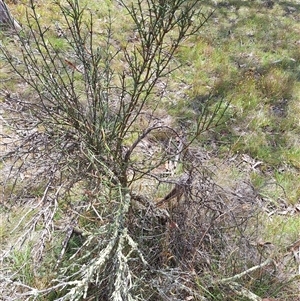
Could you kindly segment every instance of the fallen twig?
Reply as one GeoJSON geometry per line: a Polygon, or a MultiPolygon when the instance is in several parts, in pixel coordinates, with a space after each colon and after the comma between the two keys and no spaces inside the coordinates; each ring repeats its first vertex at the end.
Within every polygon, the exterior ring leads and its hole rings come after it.
{"type": "Polygon", "coordinates": [[[231,277],[222,279],[216,282],[215,284],[224,284],[229,283],[241,278],[246,275],[263,267],[273,262],[273,259],[269,258],[267,260],[262,263],[242,272],[231,277]]]}

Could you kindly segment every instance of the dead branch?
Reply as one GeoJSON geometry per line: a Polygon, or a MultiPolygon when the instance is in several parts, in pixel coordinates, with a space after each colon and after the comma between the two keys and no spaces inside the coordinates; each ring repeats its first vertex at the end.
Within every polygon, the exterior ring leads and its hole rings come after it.
{"type": "Polygon", "coordinates": [[[253,293],[247,289],[245,288],[241,285],[235,282],[229,282],[228,285],[236,294],[245,298],[246,298],[251,301],[262,301],[263,299],[257,295],[253,293]]]}
{"type": "Polygon", "coordinates": [[[215,285],[222,284],[226,284],[233,292],[239,296],[241,296],[251,301],[262,301],[263,299],[249,290],[244,287],[235,281],[252,272],[262,268],[263,267],[273,262],[273,259],[269,258],[267,260],[260,264],[252,267],[251,268],[244,271],[231,277],[222,279],[216,282],[215,281],[215,285]]]}
{"type": "Polygon", "coordinates": [[[273,262],[273,259],[269,258],[267,260],[262,263],[240,273],[228,278],[225,278],[218,281],[217,282],[216,284],[221,284],[230,283],[241,278],[246,275],[252,272],[262,268],[263,267],[273,262]]]}
{"type": "Polygon", "coordinates": [[[9,9],[3,0],[0,0],[0,26],[4,26],[13,29],[18,32],[22,29],[20,25],[12,16],[9,9]]]}

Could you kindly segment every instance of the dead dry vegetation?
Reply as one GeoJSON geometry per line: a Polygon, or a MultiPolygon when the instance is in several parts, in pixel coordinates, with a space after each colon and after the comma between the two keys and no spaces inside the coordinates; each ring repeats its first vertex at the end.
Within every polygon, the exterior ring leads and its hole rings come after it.
{"type": "Polygon", "coordinates": [[[297,1],[207,1],[185,0],[87,1],[67,0],[61,2],[37,1],[9,3],[12,13],[23,26],[20,32],[14,30],[1,32],[0,81],[1,196],[0,209],[0,289],[3,300],[204,300],[300,300],[299,283],[300,267],[299,142],[297,136],[299,129],[299,21],[297,1]]]}

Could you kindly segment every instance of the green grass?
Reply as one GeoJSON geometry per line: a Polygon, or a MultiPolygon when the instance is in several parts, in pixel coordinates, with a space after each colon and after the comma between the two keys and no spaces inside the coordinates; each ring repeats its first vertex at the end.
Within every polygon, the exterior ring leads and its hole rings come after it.
{"type": "Polygon", "coordinates": [[[300,222],[300,217],[296,217],[288,214],[284,214],[280,215],[276,215],[268,217],[263,217],[265,220],[265,227],[261,233],[263,241],[271,243],[283,249],[287,248],[290,245],[298,240],[299,236],[300,222]]]}
{"type": "Polygon", "coordinates": [[[28,285],[33,285],[35,280],[34,273],[32,265],[31,248],[28,244],[26,246],[19,250],[14,250],[11,254],[9,258],[11,262],[10,266],[13,267],[13,271],[17,274],[17,279],[14,280],[20,281],[28,285]]]}
{"type": "MultiPolygon", "coordinates": [[[[257,159],[265,162],[274,172],[282,166],[287,166],[292,168],[297,166],[298,158],[296,149],[300,147],[299,142],[295,137],[299,130],[299,110],[296,104],[299,97],[299,25],[295,13],[286,13],[286,7],[284,2],[275,3],[274,8],[268,8],[260,1],[228,1],[224,5],[220,1],[220,9],[217,9],[208,24],[200,35],[189,42],[188,46],[182,48],[179,54],[180,61],[188,64],[184,69],[184,81],[191,86],[188,96],[192,99],[202,97],[209,92],[217,96],[230,100],[236,113],[230,122],[231,130],[227,130],[232,136],[226,135],[231,144],[231,151],[238,153],[246,153],[257,159]]],[[[182,117],[186,113],[187,119],[192,117],[191,112],[185,108],[185,101],[176,108],[182,117]]],[[[213,138],[223,143],[224,138],[220,131],[220,136],[213,138]]],[[[293,194],[291,186],[287,188],[286,194],[293,194]]],[[[291,2],[291,6],[298,8],[297,3],[291,2]]],[[[227,152],[229,148],[222,148],[227,152]]]]}

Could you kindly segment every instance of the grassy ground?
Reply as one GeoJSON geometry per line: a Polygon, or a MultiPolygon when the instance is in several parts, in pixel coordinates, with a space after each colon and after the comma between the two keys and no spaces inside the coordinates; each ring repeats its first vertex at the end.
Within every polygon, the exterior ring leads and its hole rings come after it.
{"type": "MultiPolygon", "coordinates": [[[[191,106],[191,100],[196,105],[210,93],[217,97],[223,97],[231,101],[230,109],[232,116],[225,126],[220,128],[209,141],[208,147],[216,148],[219,155],[236,154],[246,153],[254,159],[262,162],[259,168],[262,178],[252,175],[255,180],[264,178],[264,181],[254,181],[254,184],[263,187],[265,183],[273,181],[281,185],[285,191],[288,203],[294,204],[298,202],[299,178],[298,172],[299,166],[298,150],[299,146],[299,113],[298,102],[300,94],[299,73],[299,33],[300,29],[298,12],[299,4],[295,1],[288,4],[282,0],[270,5],[268,1],[220,1],[219,5],[209,23],[194,41],[190,41],[187,47],[183,47],[179,55],[179,59],[186,64],[180,78],[191,86],[186,99],[181,100],[185,104],[179,107],[184,111],[191,106]]],[[[276,196],[270,195],[271,199],[285,196],[283,191],[276,196]]]]}
{"type": "MultiPolygon", "coordinates": [[[[300,273],[299,250],[295,250],[295,262],[283,260],[288,247],[300,238],[300,138],[300,110],[299,106],[300,92],[300,2],[296,0],[286,1],[241,1],[236,0],[222,1],[203,1],[204,12],[215,11],[208,22],[196,36],[186,41],[176,54],[176,61],[184,66],[176,71],[168,81],[169,85],[168,91],[162,100],[161,116],[171,116],[174,124],[190,126],[190,121],[197,117],[200,105],[209,98],[230,101],[230,105],[226,113],[227,122],[212,131],[204,133],[195,143],[195,147],[203,148],[210,155],[205,164],[213,170],[215,181],[226,189],[238,191],[243,189],[243,182],[247,182],[258,193],[264,212],[256,218],[260,224],[260,242],[263,254],[273,252],[274,257],[282,258],[276,263],[288,266],[286,273],[291,275],[300,273]]],[[[49,0],[37,1],[41,19],[46,26],[50,26],[53,33],[53,42],[59,50],[65,47],[57,32],[60,25],[61,16],[49,0]]],[[[256,286],[256,292],[264,291],[262,295],[278,297],[282,300],[300,300],[299,281],[294,282],[283,294],[281,290],[273,291],[263,286],[269,285],[258,274],[257,279],[247,279],[246,283],[252,288],[256,286]]],[[[14,75],[4,62],[0,60],[0,91],[3,98],[7,93],[26,94],[26,87],[18,80],[14,80],[14,75]]],[[[28,284],[33,281],[25,252],[16,254],[11,260],[16,270],[23,270],[22,274],[28,284]]],[[[0,246],[7,244],[12,230],[12,225],[7,223],[3,212],[0,227],[0,246]]],[[[12,13],[21,23],[25,21],[26,0],[15,3],[9,3],[12,13]]],[[[129,27],[125,26],[125,17],[115,12],[114,30],[118,31],[121,41],[123,32],[128,32],[129,27]]],[[[14,44],[13,38],[6,37],[4,42],[14,44]]],[[[277,284],[283,279],[288,275],[278,275],[277,284]]],[[[92,3],[90,8],[95,9],[96,4],[92,3]]],[[[106,16],[106,10],[99,15],[106,16]]],[[[222,300],[216,294],[215,300],[222,300]]],[[[250,224],[247,231],[252,231],[250,224]]],[[[16,208],[16,214],[21,212],[16,208]]],[[[233,260],[234,255],[227,260],[233,260]]]]}

